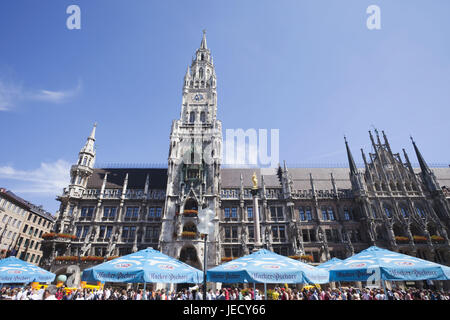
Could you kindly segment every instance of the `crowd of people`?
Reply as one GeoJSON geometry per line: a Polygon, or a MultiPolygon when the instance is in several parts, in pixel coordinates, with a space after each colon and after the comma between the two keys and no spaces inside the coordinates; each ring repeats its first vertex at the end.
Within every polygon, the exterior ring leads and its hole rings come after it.
{"type": "MultiPolygon", "coordinates": [[[[0,300],[203,300],[203,292],[197,288],[186,289],[176,292],[163,289],[154,290],[134,289],[122,289],[107,287],[100,289],[85,289],[67,290],[63,287],[58,288],[52,284],[47,287],[33,288],[29,286],[23,287],[1,287],[0,292],[0,300]]],[[[323,289],[314,287],[306,289],[294,289],[286,287],[276,287],[267,291],[267,300],[450,300],[450,292],[439,291],[435,290],[410,288],[406,289],[392,289],[386,290],[374,288],[362,288],[342,287],[333,289],[329,288],[323,289]]],[[[265,300],[264,292],[251,288],[244,289],[232,288],[223,288],[216,290],[209,289],[206,294],[206,300],[265,300]]]]}

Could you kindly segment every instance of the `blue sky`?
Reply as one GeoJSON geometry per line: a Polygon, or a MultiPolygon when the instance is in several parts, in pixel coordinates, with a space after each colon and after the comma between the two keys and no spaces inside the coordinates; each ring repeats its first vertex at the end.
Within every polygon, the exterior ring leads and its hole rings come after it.
{"type": "Polygon", "coordinates": [[[450,114],[450,82],[449,1],[403,1],[361,0],[331,1],[272,0],[164,1],[44,0],[39,1],[7,0],[0,2],[0,134],[3,138],[0,159],[0,185],[53,212],[59,207],[55,197],[68,182],[68,168],[73,163],[91,130],[93,123],[97,122],[97,163],[167,163],[171,121],[179,117],[184,73],[201,41],[202,29],[207,29],[207,40],[213,56],[218,80],[218,116],[225,128],[280,129],[280,159],[293,164],[330,164],[347,162],[343,136],[347,136],[356,161],[361,162],[359,148],[371,152],[368,130],[375,127],[386,132],[395,153],[406,149],[412,161],[417,162],[408,135],[413,135],[426,160],[431,163],[448,163],[450,158],[448,138],[448,121],[450,114]],[[81,7],[81,30],[68,30],[66,8],[73,3],[81,7]],[[373,3],[381,8],[381,30],[368,30],[366,8],[373,3]]]}

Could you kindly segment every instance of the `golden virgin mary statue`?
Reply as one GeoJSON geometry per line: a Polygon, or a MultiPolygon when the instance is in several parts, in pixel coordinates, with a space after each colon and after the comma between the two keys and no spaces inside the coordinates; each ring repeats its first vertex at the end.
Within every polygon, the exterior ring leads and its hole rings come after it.
{"type": "Polygon", "coordinates": [[[252,178],[253,185],[253,189],[258,189],[258,182],[256,174],[256,172],[254,172],[252,178]]]}

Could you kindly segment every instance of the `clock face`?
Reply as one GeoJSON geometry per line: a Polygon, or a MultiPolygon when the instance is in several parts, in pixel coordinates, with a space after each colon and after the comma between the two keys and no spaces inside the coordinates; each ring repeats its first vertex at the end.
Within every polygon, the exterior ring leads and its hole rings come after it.
{"type": "Polygon", "coordinates": [[[200,101],[204,100],[204,95],[200,93],[195,93],[197,94],[193,94],[191,98],[192,100],[192,101],[196,102],[200,102],[200,101]]]}

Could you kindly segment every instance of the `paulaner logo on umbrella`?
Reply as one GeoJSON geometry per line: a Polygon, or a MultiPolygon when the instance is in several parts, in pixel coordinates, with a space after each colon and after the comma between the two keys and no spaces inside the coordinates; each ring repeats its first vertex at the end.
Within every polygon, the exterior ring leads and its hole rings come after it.
{"type": "Polygon", "coordinates": [[[222,268],[229,270],[233,270],[238,268],[240,266],[238,265],[227,265],[229,266],[225,266],[222,268]]]}
{"type": "Polygon", "coordinates": [[[9,269],[8,274],[20,274],[23,272],[20,270],[10,270],[9,269]]]}
{"type": "Polygon", "coordinates": [[[158,268],[165,270],[173,270],[174,268],[175,267],[167,264],[162,264],[157,266],[160,267],[158,268]]]}
{"type": "Polygon", "coordinates": [[[366,263],[355,263],[357,264],[352,264],[348,266],[351,268],[356,268],[365,267],[366,265],[366,263]]]}
{"type": "Polygon", "coordinates": [[[401,266],[411,266],[415,265],[415,263],[407,261],[397,261],[395,262],[394,263],[401,266]]]}
{"type": "Polygon", "coordinates": [[[278,265],[263,265],[262,268],[267,269],[278,269],[281,267],[278,265]]]}

